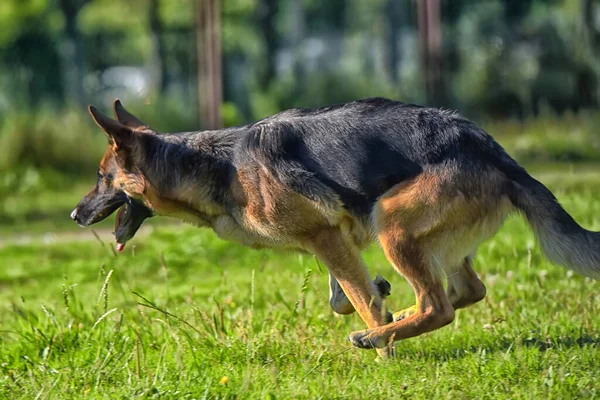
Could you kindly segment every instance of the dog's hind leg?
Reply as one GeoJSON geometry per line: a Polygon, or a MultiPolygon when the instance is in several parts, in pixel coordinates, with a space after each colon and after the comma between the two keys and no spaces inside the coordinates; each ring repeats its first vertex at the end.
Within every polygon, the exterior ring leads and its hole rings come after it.
{"type": "Polygon", "coordinates": [[[391,232],[381,233],[380,238],[386,255],[395,267],[408,281],[414,289],[416,300],[413,313],[405,318],[387,325],[364,331],[353,332],[350,336],[351,341],[356,347],[364,348],[383,347],[394,341],[413,337],[439,328],[452,322],[454,318],[454,310],[443,288],[442,280],[431,265],[425,261],[423,250],[417,241],[409,233],[398,230],[391,232]]]}
{"type": "Polygon", "coordinates": [[[451,202],[441,197],[439,177],[434,175],[422,175],[412,181],[401,184],[392,189],[378,201],[374,213],[374,218],[380,242],[388,259],[400,274],[404,276],[414,289],[417,304],[409,310],[405,318],[389,324],[365,331],[353,332],[350,336],[351,341],[356,347],[364,348],[383,347],[394,341],[413,337],[439,328],[452,322],[454,318],[454,310],[443,287],[442,274],[439,263],[446,260],[439,258],[431,239],[443,235],[446,239],[440,242],[447,244],[448,237],[442,234],[448,231],[448,218],[447,205],[451,202]]]}
{"type": "Polygon", "coordinates": [[[380,242],[388,259],[413,287],[417,304],[403,312],[400,320],[365,332],[353,332],[350,340],[358,347],[376,347],[388,341],[410,338],[439,328],[452,322],[455,314],[455,308],[461,308],[480,300],[485,294],[485,288],[473,270],[470,259],[465,259],[465,255],[472,254],[480,243],[490,237],[500,228],[511,208],[502,194],[501,178],[473,181],[466,180],[464,175],[449,171],[423,173],[410,181],[398,185],[391,189],[378,200],[374,212],[374,219],[380,242]],[[450,287],[448,293],[443,289],[442,277],[445,271],[449,275],[450,287]]]}
{"type": "MultiPolygon", "coordinates": [[[[347,241],[339,229],[335,228],[326,228],[314,234],[307,240],[306,247],[324,263],[338,283],[354,308],[369,328],[375,328],[383,325],[391,320],[391,315],[383,310],[383,300],[377,287],[370,278],[369,273],[360,256],[359,250],[347,241]]],[[[386,356],[385,349],[378,354],[386,356]]],[[[381,344],[378,348],[383,348],[386,344],[381,344]]]]}
{"type": "Polygon", "coordinates": [[[486,288],[473,269],[471,257],[466,257],[464,261],[459,269],[455,272],[448,274],[448,285],[446,293],[454,309],[464,308],[483,300],[486,294],[486,288]]]}
{"type": "MultiPolygon", "coordinates": [[[[329,278],[330,304],[334,312],[343,315],[348,315],[354,313],[355,309],[343,290],[336,278],[335,278],[330,271],[329,278]]],[[[390,295],[391,287],[390,283],[386,279],[379,275],[377,275],[373,282],[377,288],[380,296],[384,299],[390,295]]]]}
{"type": "MultiPolygon", "coordinates": [[[[449,273],[447,277],[448,283],[446,293],[451,304],[454,310],[467,307],[480,301],[486,296],[486,288],[473,269],[471,257],[466,257],[460,267],[455,271],[449,273]]],[[[393,314],[394,321],[402,320],[416,313],[416,305],[397,312],[393,314]]]]}

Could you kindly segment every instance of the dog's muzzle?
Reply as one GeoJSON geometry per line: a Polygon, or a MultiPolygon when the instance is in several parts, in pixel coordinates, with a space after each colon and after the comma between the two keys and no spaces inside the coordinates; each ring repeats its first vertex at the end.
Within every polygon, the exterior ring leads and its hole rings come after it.
{"type": "Polygon", "coordinates": [[[78,225],[83,226],[81,223],[78,219],[78,208],[76,207],[71,213],[70,215],[71,219],[75,221],[78,225]]]}

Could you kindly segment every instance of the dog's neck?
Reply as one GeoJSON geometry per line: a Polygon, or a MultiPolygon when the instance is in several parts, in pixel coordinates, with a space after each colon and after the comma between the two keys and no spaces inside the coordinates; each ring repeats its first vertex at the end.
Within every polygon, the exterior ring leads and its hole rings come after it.
{"type": "Polygon", "coordinates": [[[185,134],[159,135],[146,137],[143,152],[143,159],[140,164],[140,169],[147,182],[146,201],[160,214],[173,216],[200,225],[210,224],[210,219],[228,212],[223,208],[227,201],[229,186],[235,171],[232,161],[232,150],[235,143],[235,135],[214,131],[185,134]]]}

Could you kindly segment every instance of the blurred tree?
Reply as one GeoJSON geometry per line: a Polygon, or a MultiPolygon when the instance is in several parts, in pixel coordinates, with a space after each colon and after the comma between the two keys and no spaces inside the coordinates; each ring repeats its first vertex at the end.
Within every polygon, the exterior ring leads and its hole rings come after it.
{"type": "Polygon", "coordinates": [[[149,23],[151,35],[151,39],[153,46],[153,54],[155,73],[158,79],[157,86],[161,94],[165,91],[169,83],[166,62],[166,49],[164,39],[164,31],[160,16],[160,4],[159,0],[149,0],[149,4],[148,8],[149,12],[149,23]]]}
{"type": "Polygon", "coordinates": [[[582,13],[583,25],[589,40],[592,47],[595,48],[594,44],[596,37],[594,22],[594,0],[582,0],[583,4],[582,9],[582,13]]]}
{"type": "Polygon", "coordinates": [[[206,129],[219,129],[223,125],[221,112],[222,102],[222,79],[221,46],[221,15],[220,0],[198,0],[197,9],[197,20],[196,24],[198,52],[198,90],[201,120],[201,125],[206,129]]]}
{"type": "Polygon", "coordinates": [[[78,16],[80,11],[89,0],[58,0],[58,4],[63,14],[65,22],[63,43],[61,46],[61,53],[63,65],[63,78],[65,82],[65,89],[68,99],[83,105],[85,98],[83,85],[85,70],[85,53],[83,49],[83,39],[78,26],[78,16]]]}
{"type": "Polygon", "coordinates": [[[406,9],[400,1],[394,0],[388,0],[386,4],[385,14],[386,24],[386,51],[387,69],[390,80],[395,84],[399,84],[398,66],[401,53],[399,49],[400,29],[402,24],[406,19],[403,13],[406,9]]]}
{"type": "Polygon", "coordinates": [[[428,104],[439,106],[446,105],[446,98],[443,74],[442,40],[441,13],[440,0],[420,0],[418,4],[419,41],[425,86],[427,97],[428,104]]]}
{"type": "Polygon", "coordinates": [[[265,55],[264,66],[259,81],[262,89],[266,90],[274,77],[276,70],[276,57],[279,46],[279,35],[276,28],[276,17],[279,10],[280,0],[260,0],[258,8],[258,23],[261,28],[265,45],[265,55]]]}
{"type": "Polygon", "coordinates": [[[305,36],[306,16],[302,0],[292,0],[288,7],[290,26],[288,30],[288,42],[292,52],[292,68],[295,80],[297,84],[297,93],[300,97],[305,88],[306,71],[302,61],[303,56],[302,51],[302,43],[305,36]]]}
{"type": "Polygon", "coordinates": [[[9,107],[22,107],[29,104],[36,107],[44,98],[50,98],[55,101],[62,101],[64,84],[61,80],[62,72],[58,46],[56,38],[60,33],[61,27],[61,16],[59,11],[52,8],[49,0],[2,0],[0,7],[0,69],[0,108],[9,107]]]}
{"type": "Polygon", "coordinates": [[[230,118],[247,120],[299,105],[314,105],[380,94],[401,95],[404,100],[445,106],[496,116],[524,115],[545,102],[555,111],[597,107],[600,46],[600,12],[597,0],[339,0],[220,0],[222,19],[210,32],[222,35],[222,61],[214,41],[196,51],[196,33],[209,32],[195,28],[195,4],[210,0],[0,0],[0,111],[17,102],[34,106],[49,99],[60,107],[66,99],[75,103],[125,92],[146,102],[153,102],[153,92],[178,105],[197,101],[221,103],[220,85],[230,118]]]}

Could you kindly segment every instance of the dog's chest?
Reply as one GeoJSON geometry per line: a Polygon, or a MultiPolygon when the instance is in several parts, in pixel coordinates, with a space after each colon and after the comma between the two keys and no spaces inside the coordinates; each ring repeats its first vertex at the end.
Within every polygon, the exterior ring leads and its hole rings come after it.
{"type": "Polygon", "coordinates": [[[292,247],[293,248],[298,247],[287,241],[277,240],[277,238],[264,236],[252,231],[245,227],[230,215],[223,215],[216,217],[211,221],[211,225],[216,234],[221,238],[225,240],[234,241],[246,246],[254,248],[292,247]]]}

